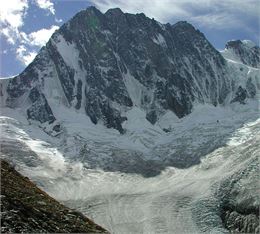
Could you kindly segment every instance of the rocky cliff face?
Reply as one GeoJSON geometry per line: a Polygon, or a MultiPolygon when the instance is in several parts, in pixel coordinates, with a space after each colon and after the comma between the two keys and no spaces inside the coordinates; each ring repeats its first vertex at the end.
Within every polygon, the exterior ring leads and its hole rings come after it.
{"type": "MultiPolygon", "coordinates": [[[[61,128],[53,113],[53,104],[62,105],[80,112],[86,113],[94,124],[103,123],[109,128],[114,128],[124,134],[122,123],[126,120],[125,112],[135,106],[144,110],[147,118],[152,124],[156,123],[162,114],[169,110],[173,112],[180,118],[190,113],[195,103],[208,103],[214,105],[224,104],[234,101],[243,101],[248,97],[254,97],[254,93],[250,92],[245,82],[241,85],[236,83],[234,73],[230,71],[228,64],[219,52],[210,44],[202,33],[187,22],[179,22],[173,25],[167,24],[161,24],[153,19],[148,18],[143,14],[130,14],[124,13],[119,9],[112,9],[103,14],[93,6],[80,12],[53,34],[47,45],[43,47],[33,62],[19,75],[6,84],[5,105],[11,107],[23,106],[27,113],[28,119],[37,121],[43,124],[49,124],[55,134],[60,132],[61,128]]],[[[256,53],[250,63],[256,66],[259,59],[259,48],[255,48],[256,53]]],[[[254,78],[249,85],[251,90],[256,89],[254,78]]],[[[245,53],[241,53],[241,58],[248,55],[245,53]]],[[[247,64],[247,60],[241,60],[247,64]]]]}

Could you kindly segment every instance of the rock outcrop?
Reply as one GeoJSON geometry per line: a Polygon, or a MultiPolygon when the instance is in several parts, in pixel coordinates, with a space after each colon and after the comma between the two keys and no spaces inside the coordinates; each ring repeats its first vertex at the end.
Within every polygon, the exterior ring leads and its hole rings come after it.
{"type": "Polygon", "coordinates": [[[27,178],[18,173],[10,164],[1,159],[1,233],[108,233],[106,230],[99,226],[79,212],[69,209],[52,198],[40,189],[27,178]]]}

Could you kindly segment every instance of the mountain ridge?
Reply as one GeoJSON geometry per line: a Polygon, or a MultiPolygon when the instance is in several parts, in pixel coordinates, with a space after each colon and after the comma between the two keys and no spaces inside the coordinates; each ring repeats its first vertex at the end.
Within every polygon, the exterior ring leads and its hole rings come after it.
{"type": "Polygon", "coordinates": [[[209,103],[215,106],[237,101],[243,103],[246,98],[254,97],[256,92],[251,92],[248,88],[256,90],[256,80],[245,77],[242,84],[237,85],[233,74],[230,70],[227,62],[222,56],[207,40],[201,32],[185,21],[181,21],[174,24],[161,24],[153,19],[148,18],[142,13],[136,15],[123,12],[117,8],[108,10],[104,15],[96,7],[90,7],[78,13],[53,34],[46,46],[42,48],[36,58],[22,73],[11,80],[6,89],[5,105],[11,107],[20,106],[23,102],[29,120],[51,125],[54,134],[59,134],[61,127],[54,115],[50,103],[57,102],[81,112],[85,112],[94,124],[101,123],[110,128],[115,128],[121,133],[125,132],[121,124],[127,120],[126,112],[135,106],[145,111],[147,120],[154,124],[170,109],[179,119],[192,112],[194,103],[209,103]]]}

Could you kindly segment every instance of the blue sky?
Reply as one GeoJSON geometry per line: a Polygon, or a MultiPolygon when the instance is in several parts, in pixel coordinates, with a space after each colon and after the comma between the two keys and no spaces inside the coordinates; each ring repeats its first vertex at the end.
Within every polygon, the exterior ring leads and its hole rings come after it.
{"type": "Polygon", "coordinates": [[[89,6],[94,5],[103,12],[110,8],[120,7],[124,12],[135,13],[144,12],[147,16],[155,19],[163,23],[174,23],[181,20],[185,20],[191,23],[197,28],[204,33],[210,42],[218,49],[223,49],[228,40],[237,39],[248,39],[253,41],[259,45],[260,31],[260,19],[259,15],[260,9],[260,0],[52,0],[2,0],[0,4],[1,17],[0,20],[1,27],[0,52],[1,59],[0,72],[0,77],[12,76],[21,72],[33,59],[39,50],[47,41],[53,32],[61,26],[65,22],[72,17],[79,11],[84,9],[89,6]]]}

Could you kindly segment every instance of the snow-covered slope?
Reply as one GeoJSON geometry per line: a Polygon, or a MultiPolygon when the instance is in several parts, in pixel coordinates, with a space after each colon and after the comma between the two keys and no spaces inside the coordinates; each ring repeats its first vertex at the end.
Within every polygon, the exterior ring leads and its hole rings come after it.
{"type": "Polygon", "coordinates": [[[236,92],[231,99],[231,102],[238,101],[243,104],[246,98],[255,98],[257,101],[259,97],[260,77],[260,48],[252,42],[248,40],[244,40],[242,41],[238,40],[236,41],[229,41],[226,46],[225,50],[221,51],[221,53],[228,63],[229,71],[230,76],[233,78],[232,82],[238,87],[236,92]]]}

